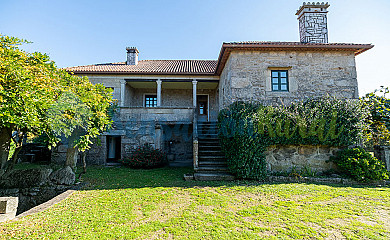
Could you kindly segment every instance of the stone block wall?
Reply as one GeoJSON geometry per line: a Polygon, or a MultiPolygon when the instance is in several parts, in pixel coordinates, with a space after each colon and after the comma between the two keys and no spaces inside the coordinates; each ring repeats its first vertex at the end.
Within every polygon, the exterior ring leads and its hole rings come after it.
{"type": "Polygon", "coordinates": [[[288,104],[293,101],[304,99],[310,97],[317,97],[328,95],[346,99],[354,98],[358,98],[358,89],[354,52],[343,52],[329,51],[325,52],[305,51],[300,52],[292,51],[233,51],[230,56],[221,75],[219,89],[220,96],[219,109],[223,109],[235,101],[260,101],[266,104],[288,104]],[[271,71],[279,68],[282,70],[288,70],[289,82],[289,91],[283,92],[271,91],[271,71]]]}
{"type": "Polygon", "coordinates": [[[0,197],[0,223],[15,218],[17,210],[18,204],[18,197],[0,197]]]}
{"type": "Polygon", "coordinates": [[[167,153],[168,160],[170,166],[192,166],[193,160],[193,128],[192,124],[162,124],[163,134],[163,143],[162,147],[163,151],[167,153]]]}
{"type": "Polygon", "coordinates": [[[75,175],[69,166],[64,168],[53,171],[53,169],[36,169],[14,170],[0,175],[0,197],[14,197],[18,198],[17,215],[47,201],[71,188],[75,180],[75,175]]]}
{"type": "Polygon", "coordinates": [[[301,170],[305,168],[309,169],[314,172],[322,172],[327,171],[332,169],[336,169],[336,165],[332,163],[327,161],[329,157],[335,155],[339,148],[323,146],[295,145],[290,145],[288,146],[272,146],[268,148],[266,152],[267,170],[271,172],[289,172],[294,169],[297,170],[301,170]]]}

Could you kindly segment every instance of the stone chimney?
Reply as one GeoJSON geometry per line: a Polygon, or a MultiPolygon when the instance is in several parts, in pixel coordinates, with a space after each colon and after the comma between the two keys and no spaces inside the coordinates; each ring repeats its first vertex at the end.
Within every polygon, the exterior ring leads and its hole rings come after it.
{"type": "Polygon", "coordinates": [[[126,48],[127,52],[127,58],[126,65],[137,65],[138,63],[138,54],[139,52],[136,47],[128,47],[126,48]]]}
{"type": "Polygon", "coordinates": [[[330,6],[327,1],[326,3],[322,2],[322,3],[317,2],[307,3],[304,2],[295,15],[298,15],[300,36],[300,42],[307,43],[328,43],[327,17],[327,8],[330,6]]]}

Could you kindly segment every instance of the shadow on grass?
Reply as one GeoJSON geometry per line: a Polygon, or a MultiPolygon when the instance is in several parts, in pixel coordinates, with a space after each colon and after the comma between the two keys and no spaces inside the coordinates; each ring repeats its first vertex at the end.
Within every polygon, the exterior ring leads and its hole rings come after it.
{"type": "MultiPolygon", "coordinates": [[[[186,188],[219,187],[224,186],[228,187],[237,186],[248,186],[271,185],[278,185],[287,184],[289,183],[271,182],[263,182],[252,180],[219,181],[185,181],[183,177],[185,173],[192,173],[193,169],[190,167],[178,167],[174,168],[170,167],[146,170],[142,169],[131,169],[120,166],[116,167],[102,167],[92,166],[87,169],[87,173],[83,175],[82,180],[83,182],[87,183],[83,190],[106,190],[115,189],[138,188],[175,187],[186,188]]],[[[298,183],[296,184],[309,185],[317,185],[337,187],[368,188],[378,188],[378,186],[372,184],[360,185],[327,184],[325,183],[298,183]]]]}

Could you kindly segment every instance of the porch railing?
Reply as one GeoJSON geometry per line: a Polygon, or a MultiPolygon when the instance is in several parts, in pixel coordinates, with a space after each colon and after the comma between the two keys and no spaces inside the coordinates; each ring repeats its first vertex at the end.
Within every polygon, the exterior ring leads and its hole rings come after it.
{"type": "Polygon", "coordinates": [[[121,121],[152,121],[165,122],[186,123],[191,123],[193,120],[193,107],[155,107],[151,108],[139,107],[121,107],[120,110],[119,116],[118,116],[121,121]]]}

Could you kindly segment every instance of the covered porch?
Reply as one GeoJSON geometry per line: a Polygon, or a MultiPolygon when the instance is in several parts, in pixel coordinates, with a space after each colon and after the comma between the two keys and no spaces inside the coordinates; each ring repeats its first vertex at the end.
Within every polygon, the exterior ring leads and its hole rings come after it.
{"type": "Polygon", "coordinates": [[[125,120],[152,121],[163,122],[192,123],[195,113],[200,121],[209,121],[217,119],[218,107],[218,79],[211,78],[205,79],[183,78],[133,78],[121,80],[120,97],[119,101],[120,109],[120,119],[125,120]]]}

